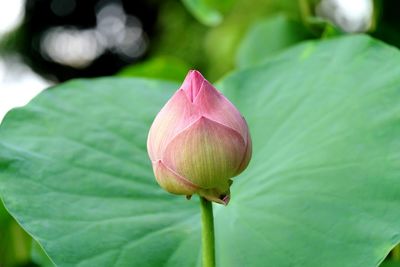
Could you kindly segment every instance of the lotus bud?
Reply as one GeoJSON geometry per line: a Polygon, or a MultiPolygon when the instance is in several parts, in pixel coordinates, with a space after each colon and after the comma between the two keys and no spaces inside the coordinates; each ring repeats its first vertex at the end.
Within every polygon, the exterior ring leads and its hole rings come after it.
{"type": "Polygon", "coordinates": [[[230,199],[230,187],[232,183],[231,179],[241,173],[247,166],[250,160],[252,151],[252,145],[247,123],[233,104],[218,91],[197,71],[190,71],[186,77],[181,87],[164,106],[155,118],[148,135],[147,148],[157,182],[162,188],[171,193],[181,195],[185,195],[189,198],[194,194],[198,194],[211,201],[227,205],[230,199]]]}

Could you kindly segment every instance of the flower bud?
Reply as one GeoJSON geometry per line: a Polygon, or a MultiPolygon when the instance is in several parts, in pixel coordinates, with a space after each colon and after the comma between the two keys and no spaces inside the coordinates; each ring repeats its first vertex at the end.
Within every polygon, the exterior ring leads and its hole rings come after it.
{"type": "Polygon", "coordinates": [[[147,142],[148,153],[153,165],[154,174],[159,185],[167,191],[174,194],[190,196],[194,194],[198,194],[211,201],[227,205],[230,198],[230,186],[232,182],[231,178],[241,173],[247,166],[250,160],[252,151],[251,140],[247,124],[237,109],[197,71],[190,71],[181,87],[166,104],[157,115],[150,129],[147,142]]]}

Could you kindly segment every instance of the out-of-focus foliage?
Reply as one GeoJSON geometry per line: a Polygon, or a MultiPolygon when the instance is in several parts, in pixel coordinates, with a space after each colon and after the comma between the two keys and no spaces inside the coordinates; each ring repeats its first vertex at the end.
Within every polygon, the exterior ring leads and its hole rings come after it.
{"type": "Polygon", "coordinates": [[[30,259],[30,246],[31,238],[17,223],[13,218],[9,215],[0,199],[0,267],[17,266],[23,266],[29,263],[30,259]]]}
{"type": "Polygon", "coordinates": [[[376,28],[372,33],[373,36],[382,40],[399,48],[400,48],[400,16],[399,12],[400,8],[400,1],[394,0],[376,0],[375,3],[377,16],[376,14],[376,28]]]}
{"type": "Polygon", "coordinates": [[[234,69],[237,49],[243,37],[251,25],[258,20],[268,17],[274,14],[283,12],[289,17],[296,19],[300,17],[300,13],[297,1],[289,0],[274,0],[270,1],[258,0],[249,1],[245,0],[237,0],[229,12],[225,17],[223,22],[219,25],[209,30],[209,31],[205,37],[205,49],[209,62],[209,66],[207,70],[208,77],[214,80],[219,78],[230,70],[234,69]]]}
{"type": "Polygon", "coordinates": [[[186,7],[198,20],[206,25],[210,26],[214,26],[218,24],[223,20],[222,15],[215,7],[210,5],[207,0],[182,0],[182,1],[186,7]]]}
{"type": "Polygon", "coordinates": [[[209,6],[213,6],[215,10],[220,10],[224,17],[221,23],[214,27],[207,27],[195,20],[191,14],[189,14],[183,5],[176,1],[167,0],[160,2],[158,19],[157,20],[157,34],[153,36],[150,46],[149,56],[154,57],[168,55],[178,58],[206,74],[210,80],[216,80],[235,67],[235,57],[238,46],[248,29],[254,22],[277,13],[284,13],[289,17],[295,19],[300,19],[300,12],[298,2],[291,0],[273,0],[267,1],[261,0],[209,1],[205,1],[209,6]]]}
{"type": "Polygon", "coordinates": [[[161,57],[167,55],[182,60],[191,66],[195,66],[197,69],[206,70],[209,63],[204,51],[204,37],[208,29],[193,18],[179,1],[174,1],[168,0],[161,3],[159,9],[159,13],[157,23],[157,34],[153,36],[153,40],[150,44],[150,49],[149,54],[153,57],[161,57]]]}
{"type": "Polygon", "coordinates": [[[290,19],[283,15],[278,15],[256,23],[250,28],[240,45],[237,55],[237,66],[240,68],[247,67],[258,64],[275,55],[287,48],[291,46],[307,39],[310,39],[312,36],[302,23],[290,19]]]}
{"type": "MultiPolygon", "coordinates": [[[[322,41],[308,42],[287,51],[263,64],[233,73],[217,85],[242,112],[248,122],[254,143],[254,156],[247,171],[235,180],[232,189],[232,200],[228,207],[215,206],[217,262],[218,266],[265,266],[266,261],[272,266],[344,267],[377,266],[399,240],[400,222],[398,218],[400,156],[398,119],[400,94],[398,89],[400,52],[368,37],[355,36],[322,41]],[[364,79],[374,74],[374,80],[364,79]]],[[[78,80],[47,90],[24,108],[11,111],[0,128],[0,164],[3,169],[0,175],[0,191],[9,210],[42,245],[58,266],[195,266],[199,264],[200,226],[196,199],[189,201],[163,192],[155,182],[146,150],[147,130],[159,109],[178,87],[178,83],[140,79],[103,78],[96,80],[78,80]]]]}
{"type": "Polygon", "coordinates": [[[185,76],[190,68],[186,63],[176,58],[169,57],[163,56],[165,57],[159,57],[153,58],[141,63],[126,67],[119,72],[118,76],[125,77],[141,77],[162,79],[176,81],[181,81],[185,76]]]}
{"type": "Polygon", "coordinates": [[[222,1],[218,0],[181,0],[186,7],[199,21],[208,26],[215,26],[221,23],[223,19],[223,13],[228,11],[237,0],[226,0],[222,1]]]}
{"type": "Polygon", "coordinates": [[[381,267],[400,267],[400,261],[387,261],[383,262],[380,266],[381,267]]]}
{"type": "MultiPolygon", "coordinates": [[[[321,36],[321,28],[314,24],[321,24],[321,20],[315,17],[315,8],[320,0],[251,0],[229,0],[225,1],[211,0],[145,0],[127,3],[127,11],[135,13],[134,10],[140,10],[139,14],[147,14],[139,18],[143,20],[144,29],[148,35],[149,49],[147,53],[147,58],[152,58],[165,55],[176,57],[206,74],[212,80],[216,80],[235,67],[235,53],[242,38],[252,24],[257,21],[267,19],[272,15],[278,13],[283,13],[291,19],[303,21],[313,32],[315,37],[321,36]],[[193,11],[205,20],[210,17],[218,17],[223,18],[216,26],[210,27],[203,25],[192,16],[193,11]],[[217,12],[218,16],[211,15],[217,12]],[[135,3],[139,8],[134,8],[135,3]],[[184,7],[189,7],[190,12],[184,7]]],[[[396,13],[398,1],[389,0],[383,1],[375,0],[376,14],[375,27],[372,27],[373,35],[395,45],[400,42],[396,41],[399,24],[396,13]]],[[[38,38],[30,38],[34,29],[23,27],[8,38],[8,48],[12,50],[16,48],[27,55],[26,61],[39,71],[43,64],[51,64],[39,60],[38,38]]],[[[79,14],[63,19],[52,16],[42,23],[49,23],[73,26],[73,22],[78,23],[77,28],[87,28],[94,23],[94,10],[80,12],[79,14]],[[89,13],[85,21],[82,12],[89,13]],[[73,19],[79,17],[79,21],[73,19]]],[[[59,75],[54,74],[62,80],[71,77],[82,77],[93,76],[97,71],[67,70],[58,66],[48,66],[52,72],[64,72],[59,75]]],[[[127,63],[107,64],[102,60],[94,62],[90,68],[100,67],[103,73],[112,73],[118,66],[122,66],[127,63]]],[[[326,31],[322,35],[326,37],[336,33],[336,29],[332,27],[322,27],[326,31]]],[[[48,9],[47,6],[39,11],[40,17],[48,9]]],[[[30,21],[28,25],[34,25],[36,21],[30,21]]],[[[28,0],[32,3],[38,0],[28,0]]],[[[43,3],[47,1],[37,1],[43,3]]]]}

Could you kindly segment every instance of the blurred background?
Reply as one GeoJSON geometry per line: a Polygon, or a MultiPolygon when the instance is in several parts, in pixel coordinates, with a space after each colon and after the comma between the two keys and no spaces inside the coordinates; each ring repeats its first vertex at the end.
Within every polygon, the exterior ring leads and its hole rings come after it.
{"type": "MultiPolygon", "coordinates": [[[[345,34],[367,33],[393,46],[400,47],[400,2],[392,0],[195,0],[51,0],[0,0],[0,122],[11,108],[24,105],[45,88],[70,79],[115,75],[123,77],[147,77],[177,81],[181,81],[189,69],[199,69],[210,81],[216,81],[231,70],[261,63],[260,52],[264,55],[263,59],[276,55],[289,47],[305,40],[327,38],[345,34]]],[[[38,244],[23,231],[0,203],[0,267],[17,266],[53,266],[38,244]]],[[[400,250],[395,247],[382,266],[399,266],[400,250]]]]}

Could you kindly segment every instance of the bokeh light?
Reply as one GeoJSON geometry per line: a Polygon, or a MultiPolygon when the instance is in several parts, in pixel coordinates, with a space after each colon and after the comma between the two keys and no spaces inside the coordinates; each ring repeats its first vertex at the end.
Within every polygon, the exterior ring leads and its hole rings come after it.
{"type": "MultiPolygon", "coordinates": [[[[31,99],[51,84],[33,71],[25,64],[21,60],[19,56],[15,55],[0,55],[0,123],[5,115],[10,109],[27,104],[31,99]]],[[[23,11],[25,2],[24,0],[13,0],[11,1],[0,1],[0,38],[18,26],[22,21],[24,13],[23,11]]]]}
{"type": "MultiPolygon", "coordinates": [[[[87,29],[79,29],[74,26],[62,26],[52,27],[45,32],[41,37],[40,46],[42,55],[48,60],[70,67],[79,69],[88,67],[93,61],[106,52],[116,53],[128,60],[142,56],[147,48],[145,35],[140,22],[135,16],[126,14],[120,2],[112,2],[104,5],[98,5],[96,13],[96,23],[95,27],[87,29]]],[[[59,15],[59,11],[56,12],[58,6],[65,6],[69,3],[67,10],[73,10],[75,4],[73,0],[67,1],[53,0],[51,7],[53,12],[59,15]],[[59,5],[52,5],[55,1],[59,5]]]]}
{"type": "Polygon", "coordinates": [[[373,4],[372,0],[350,0],[352,1],[344,0],[322,0],[317,6],[316,11],[318,15],[325,18],[329,20],[338,26],[343,30],[350,33],[363,32],[367,31],[371,25],[372,21],[373,13],[373,4]]]}
{"type": "Polygon", "coordinates": [[[23,9],[25,2],[24,0],[13,0],[9,1],[3,0],[4,1],[0,1],[0,35],[1,35],[8,32],[18,25],[22,20],[23,16],[23,9]]]}

